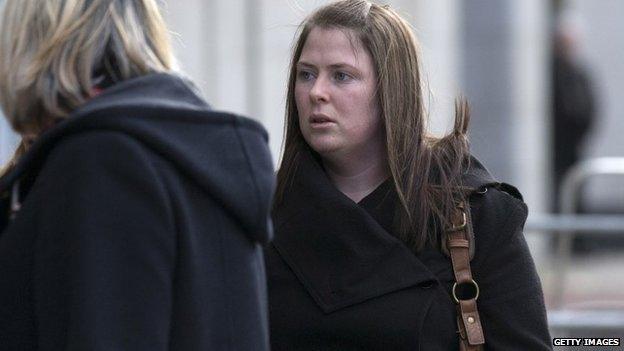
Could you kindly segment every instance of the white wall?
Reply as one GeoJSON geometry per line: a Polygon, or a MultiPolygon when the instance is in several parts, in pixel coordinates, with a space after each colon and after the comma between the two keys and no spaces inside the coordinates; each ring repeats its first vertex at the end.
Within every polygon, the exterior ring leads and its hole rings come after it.
{"type": "MultiPolygon", "coordinates": [[[[590,71],[595,90],[597,106],[596,124],[585,144],[584,153],[586,157],[624,157],[624,142],[622,136],[624,132],[624,21],[624,1],[618,0],[602,0],[598,2],[583,0],[573,0],[570,4],[571,10],[575,11],[581,26],[582,38],[581,54],[590,71]]],[[[624,176],[603,177],[591,179],[584,194],[590,208],[596,211],[624,210],[624,176]]]]}
{"type": "Polygon", "coordinates": [[[429,117],[429,128],[432,133],[439,135],[451,130],[454,113],[454,100],[460,94],[461,76],[459,72],[458,62],[460,58],[460,38],[459,34],[461,19],[461,9],[459,0],[439,0],[435,1],[421,0],[398,0],[391,3],[413,26],[417,37],[420,42],[422,55],[423,77],[429,91],[427,96],[429,117]]]}
{"type": "Polygon", "coordinates": [[[549,38],[550,34],[548,12],[549,2],[541,0],[524,0],[522,1],[512,1],[511,41],[512,69],[512,105],[510,111],[513,115],[513,125],[500,127],[513,129],[512,145],[512,159],[511,168],[514,176],[511,180],[522,190],[526,201],[529,205],[533,214],[550,210],[551,181],[550,176],[550,121],[550,45],[549,38]]]}

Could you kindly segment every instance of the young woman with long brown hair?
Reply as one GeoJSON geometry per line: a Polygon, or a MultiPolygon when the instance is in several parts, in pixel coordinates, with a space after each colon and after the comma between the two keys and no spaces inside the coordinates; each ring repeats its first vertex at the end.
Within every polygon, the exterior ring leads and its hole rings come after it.
{"type": "Polygon", "coordinates": [[[469,118],[466,102],[458,101],[453,132],[439,139],[426,133],[418,45],[409,25],[393,9],[366,1],[346,0],[322,6],[304,21],[294,48],[288,84],[285,140],[273,213],[276,239],[266,249],[272,350],[454,350],[460,347],[467,350],[548,350],[550,344],[540,283],[521,231],[528,211],[514,187],[496,182],[479,162],[470,156],[466,134],[469,118]],[[471,255],[472,274],[462,294],[454,285],[460,266],[454,268],[448,253],[457,247],[471,255]],[[449,240],[458,227],[461,232],[475,232],[464,240],[449,240]]]}

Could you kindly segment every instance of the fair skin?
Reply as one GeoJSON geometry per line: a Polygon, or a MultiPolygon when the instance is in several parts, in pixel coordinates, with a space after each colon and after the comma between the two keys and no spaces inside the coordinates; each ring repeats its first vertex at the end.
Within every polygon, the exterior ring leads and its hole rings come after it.
{"type": "Polygon", "coordinates": [[[301,132],[308,145],[321,156],[324,168],[330,179],[337,188],[354,202],[358,202],[380,185],[389,175],[385,142],[385,135],[377,101],[375,97],[376,76],[372,58],[359,40],[348,30],[316,27],[312,29],[308,36],[297,65],[297,77],[295,85],[295,97],[301,132]]]}

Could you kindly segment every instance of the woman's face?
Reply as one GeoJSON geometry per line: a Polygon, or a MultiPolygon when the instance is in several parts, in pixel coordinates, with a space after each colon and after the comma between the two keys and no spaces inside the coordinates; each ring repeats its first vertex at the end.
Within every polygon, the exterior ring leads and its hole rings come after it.
{"type": "Polygon", "coordinates": [[[375,92],[376,84],[376,76],[371,56],[358,39],[350,40],[347,30],[337,29],[326,29],[317,27],[312,29],[307,38],[297,65],[297,71],[295,87],[295,97],[301,132],[308,145],[322,156],[339,157],[348,156],[382,146],[384,141],[382,124],[375,92]]]}

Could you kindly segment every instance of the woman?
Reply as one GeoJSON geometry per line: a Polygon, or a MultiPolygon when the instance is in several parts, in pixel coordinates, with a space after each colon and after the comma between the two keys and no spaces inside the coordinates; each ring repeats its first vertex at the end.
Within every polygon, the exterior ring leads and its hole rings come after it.
{"type": "Polygon", "coordinates": [[[173,61],[166,28],[154,0],[6,0],[0,32],[0,103],[11,126],[24,137],[25,153],[19,156],[0,180],[1,207],[0,254],[0,350],[268,350],[265,273],[261,246],[270,234],[268,217],[274,177],[264,129],[254,121],[224,113],[214,112],[186,81],[173,74],[173,61]]]}
{"type": "Polygon", "coordinates": [[[459,103],[453,132],[441,139],[425,135],[423,101],[416,41],[407,23],[392,9],[365,1],[349,0],[327,4],[304,20],[294,51],[288,86],[284,153],[279,171],[274,211],[275,239],[265,252],[268,273],[270,326],[272,350],[457,350],[461,340],[462,350],[550,350],[541,286],[521,231],[528,211],[515,188],[495,182],[479,162],[469,156],[465,135],[469,118],[465,104],[459,103]],[[447,252],[455,259],[458,251],[463,255],[454,269],[447,252]],[[473,272],[462,266],[463,259],[473,272]],[[469,252],[475,255],[468,264],[469,252]],[[468,200],[469,206],[457,207],[468,200]]]}

